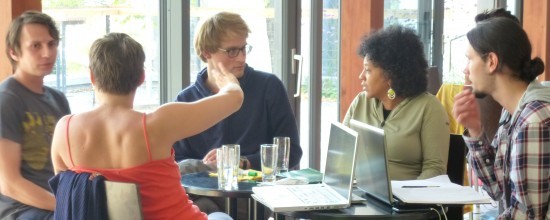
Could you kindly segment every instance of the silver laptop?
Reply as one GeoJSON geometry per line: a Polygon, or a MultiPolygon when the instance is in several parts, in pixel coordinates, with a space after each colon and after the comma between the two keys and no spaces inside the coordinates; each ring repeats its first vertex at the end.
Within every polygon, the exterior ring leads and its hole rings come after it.
{"type": "Polygon", "coordinates": [[[357,188],[363,191],[369,196],[389,205],[396,211],[414,211],[426,209],[427,205],[412,204],[407,204],[402,202],[394,197],[392,192],[391,183],[389,176],[384,130],[353,119],[350,119],[350,127],[358,133],[358,142],[356,171],[355,175],[357,183],[357,188]]]}
{"type": "Polygon", "coordinates": [[[357,148],[357,133],[351,129],[337,122],[333,122],[331,126],[324,174],[322,183],[318,184],[298,185],[284,185],[253,187],[252,197],[263,204],[274,212],[295,211],[301,211],[344,208],[349,207],[352,187],[357,148]]]}

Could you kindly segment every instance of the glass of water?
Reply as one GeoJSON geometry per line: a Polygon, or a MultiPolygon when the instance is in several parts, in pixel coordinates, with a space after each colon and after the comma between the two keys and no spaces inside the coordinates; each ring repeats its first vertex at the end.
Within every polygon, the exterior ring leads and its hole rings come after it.
{"type": "Polygon", "coordinates": [[[277,160],[278,152],[278,146],[274,144],[262,144],[261,147],[261,159],[262,181],[265,182],[274,182],[276,179],[277,160]]]}

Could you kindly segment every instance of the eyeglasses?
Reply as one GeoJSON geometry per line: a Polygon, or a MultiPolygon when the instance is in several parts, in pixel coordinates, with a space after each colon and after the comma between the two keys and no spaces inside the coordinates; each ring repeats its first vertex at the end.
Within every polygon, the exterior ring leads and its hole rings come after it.
{"type": "Polygon", "coordinates": [[[241,51],[245,54],[249,54],[252,49],[252,46],[248,44],[241,48],[233,48],[225,49],[219,48],[217,49],[226,53],[228,57],[233,58],[238,56],[241,51]]]}

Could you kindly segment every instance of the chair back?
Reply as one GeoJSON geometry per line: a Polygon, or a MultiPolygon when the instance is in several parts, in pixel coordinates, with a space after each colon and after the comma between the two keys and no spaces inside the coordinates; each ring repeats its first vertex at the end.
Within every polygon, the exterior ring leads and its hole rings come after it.
{"type": "Polygon", "coordinates": [[[466,163],[465,155],[466,157],[466,146],[461,134],[460,135],[451,134],[450,137],[449,150],[447,168],[447,173],[451,182],[461,185],[464,185],[465,163],[466,163]]]}
{"type": "Polygon", "coordinates": [[[110,181],[106,180],[105,185],[107,204],[107,208],[109,219],[134,219],[143,220],[139,190],[137,184],[133,183],[127,183],[110,181]]]}
{"type": "Polygon", "coordinates": [[[437,66],[430,66],[428,69],[428,76],[427,74],[428,82],[427,91],[432,94],[435,95],[437,94],[442,84],[442,80],[438,70],[437,66]]]}
{"type": "MultiPolygon", "coordinates": [[[[452,182],[460,185],[464,185],[464,179],[466,159],[466,146],[464,141],[461,135],[451,134],[450,137],[449,150],[447,168],[447,173],[449,178],[452,182]]],[[[454,207],[448,207],[447,215],[448,219],[463,219],[463,206],[456,206],[454,207]]]]}

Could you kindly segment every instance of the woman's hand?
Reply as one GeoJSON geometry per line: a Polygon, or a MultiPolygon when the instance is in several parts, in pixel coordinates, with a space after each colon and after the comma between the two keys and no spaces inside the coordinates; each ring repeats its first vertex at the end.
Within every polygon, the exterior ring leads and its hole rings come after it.
{"type": "Polygon", "coordinates": [[[214,64],[210,63],[208,63],[208,70],[211,74],[210,75],[213,79],[213,80],[217,87],[221,90],[225,87],[229,85],[235,85],[239,86],[239,84],[238,80],[233,73],[229,72],[221,63],[214,64]]]}

